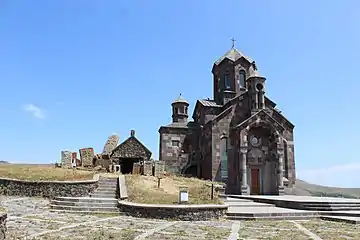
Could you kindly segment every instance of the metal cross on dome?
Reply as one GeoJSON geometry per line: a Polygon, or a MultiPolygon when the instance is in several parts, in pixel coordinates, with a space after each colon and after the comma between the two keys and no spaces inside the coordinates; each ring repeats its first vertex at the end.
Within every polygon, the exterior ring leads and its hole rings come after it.
{"type": "Polygon", "coordinates": [[[236,39],[232,38],[231,37],[232,44],[232,48],[236,47],[235,46],[236,39]]]}

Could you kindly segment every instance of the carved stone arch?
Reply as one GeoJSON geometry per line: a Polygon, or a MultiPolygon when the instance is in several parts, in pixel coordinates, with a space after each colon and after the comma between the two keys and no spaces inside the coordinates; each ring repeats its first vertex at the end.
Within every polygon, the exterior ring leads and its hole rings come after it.
{"type": "Polygon", "coordinates": [[[264,128],[270,131],[270,133],[278,142],[280,134],[279,129],[275,128],[277,127],[267,121],[259,119],[256,120],[256,121],[248,125],[246,129],[248,133],[248,131],[253,128],[257,128],[259,127],[264,128]]]}

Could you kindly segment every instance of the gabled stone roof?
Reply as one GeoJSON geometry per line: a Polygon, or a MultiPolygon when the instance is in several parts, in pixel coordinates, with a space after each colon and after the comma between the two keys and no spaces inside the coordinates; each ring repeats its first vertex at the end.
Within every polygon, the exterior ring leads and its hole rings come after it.
{"type": "Polygon", "coordinates": [[[206,107],[222,107],[222,105],[218,105],[214,100],[199,99],[201,100],[198,100],[199,103],[206,107]]]}
{"type": "Polygon", "coordinates": [[[135,135],[132,135],[119,145],[112,151],[111,156],[123,158],[150,158],[152,154],[150,150],[135,137],[135,135]]]}
{"type": "Polygon", "coordinates": [[[250,63],[254,62],[253,61],[252,59],[246,56],[234,47],[233,47],[221,57],[213,64],[218,65],[223,61],[223,60],[227,58],[228,59],[235,62],[237,60],[243,57],[244,58],[250,63]]]}

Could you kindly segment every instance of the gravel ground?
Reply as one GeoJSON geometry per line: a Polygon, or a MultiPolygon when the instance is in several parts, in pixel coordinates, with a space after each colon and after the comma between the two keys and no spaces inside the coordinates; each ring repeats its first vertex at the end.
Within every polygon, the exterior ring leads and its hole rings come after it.
{"type": "Polygon", "coordinates": [[[179,240],[183,239],[196,240],[210,240],[262,239],[297,240],[318,239],[330,240],[334,239],[338,240],[343,239],[360,239],[360,226],[356,225],[318,220],[300,221],[227,221],[227,220],[196,222],[166,221],[150,219],[142,219],[124,216],[104,215],[79,215],[63,213],[50,212],[47,206],[48,201],[40,198],[23,198],[7,197],[1,196],[2,207],[8,208],[7,233],[7,239],[24,239],[28,240],[32,239],[53,240],[76,239],[93,240],[118,239],[131,240],[135,239],[139,240],[143,239],[150,240],[179,240]]]}

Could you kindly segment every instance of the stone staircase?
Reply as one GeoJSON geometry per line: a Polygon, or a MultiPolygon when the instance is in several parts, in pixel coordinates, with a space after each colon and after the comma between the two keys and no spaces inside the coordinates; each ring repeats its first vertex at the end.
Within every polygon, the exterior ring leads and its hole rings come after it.
{"type": "Polygon", "coordinates": [[[93,191],[95,192],[90,194],[90,197],[95,198],[116,198],[116,193],[118,181],[118,178],[110,178],[100,177],[98,183],[98,188],[93,191]]]}
{"type": "Polygon", "coordinates": [[[98,188],[88,197],[56,197],[50,201],[50,207],[51,211],[69,212],[86,214],[87,213],[110,213],[119,214],[118,204],[118,200],[116,196],[118,178],[113,178],[99,177],[98,188]]]}
{"type": "Polygon", "coordinates": [[[352,223],[360,223],[360,199],[329,198],[302,196],[294,196],[290,195],[282,196],[245,196],[227,195],[224,201],[229,206],[227,214],[228,219],[244,220],[267,219],[298,219],[319,218],[328,220],[349,222],[352,223]]]}
{"type": "Polygon", "coordinates": [[[254,202],[254,201],[246,199],[240,199],[228,197],[225,199],[225,203],[229,206],[226,218],[232,220],[261,220],[259,219],[268,220],[281,220],[285,219],[292,220],[296,220],[314,218],[318,217],[318,213],[314,211],[309,211],[289,209],[276,207],[275,205],[271,204],[254,202]]]}

